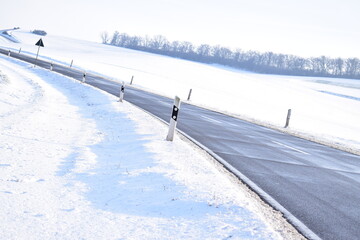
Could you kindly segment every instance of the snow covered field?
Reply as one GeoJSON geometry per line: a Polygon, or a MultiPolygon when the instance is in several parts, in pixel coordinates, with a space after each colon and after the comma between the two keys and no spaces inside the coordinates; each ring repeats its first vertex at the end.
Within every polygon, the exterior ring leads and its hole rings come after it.
{"type": "Polygon", "coordinates": [[[0,219],[0,239],[230,239],[299,239],[299,235],[282,219],[280,214],[265,205],[244,186],[227,174],[205,154],[177,136],[173,143],[165,141],[167,126],[126,102],[120,104],[115,97],[65,77],[4,56],[0,56],[0,219]]]}
{"type": "MultiPolygon", "coordinates": [[[[123,80],[128,83],[134,75],[134,85],[171,97],[178,94],[184,101],[187,97],[189,89],[193,90],[191,102],[198,105],[204,106],[277,128],[282,128],[285,124],[287,110],[292,109],[290,127],[287,131],[331,144],[343,146],[359,152],[360,146],[360,81],[356,80],[307,77],[298,77],[256,74],[224,67],[202,64],[136,51],[62,37],[52,36],[45,36],[44,41],[45,47],[40,50],[40,58],[59,62],[69,65],[74,59],[74,66],[92,72],[117,80],[123,80]]],[[[31,34],[26,31],[13,31],[12,33],[21,43],[0,42],[0,46],[18,51],[21,47],[23,53],[35,55],[38,47],[34,45],[40,36],[31,34]]]]}

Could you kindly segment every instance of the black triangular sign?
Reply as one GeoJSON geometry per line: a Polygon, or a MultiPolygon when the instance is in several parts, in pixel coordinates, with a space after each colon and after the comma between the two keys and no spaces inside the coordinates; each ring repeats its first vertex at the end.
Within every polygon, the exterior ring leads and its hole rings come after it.
{"type": "Polygon", "coordinates": [[[42,40],[40,37],[40,39],[35,45],[42,47],[44,47],[44,45],[42,40]]]}

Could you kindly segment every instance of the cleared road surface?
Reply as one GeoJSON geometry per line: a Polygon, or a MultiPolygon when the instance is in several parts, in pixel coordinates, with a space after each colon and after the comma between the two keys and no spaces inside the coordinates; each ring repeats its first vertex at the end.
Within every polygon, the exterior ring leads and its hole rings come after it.
{"type": "MultiPolygon", "coordinates": [[[[221,161],[225,161],[228,168],[234,170],[236,174],[276,208],[282,211],[289,220],[308,238],[337,239],[360,239],[360,157],[355,155],[295,137],[222,114],[187,104],[182,103],[179,115],[178,128],[196,141],[202,144],[216,157],[221,161]]],[[[125,92],[125,99],[166,121],[170,118],[173,100],[127,86],[125,92]]],[[[105,79],[91,74],[87,74],[86,82],[117,96],[119,95],[120,84],[105,79]]],[[[65,66],[54,64],[53,71],[81,80],[83,76],[82,72],[65,66]]],[[[34,58],[11,52],[11,56],[34,64],[34,58]]],[[[37,64],[45,68],[50,69],[50,62],[38,60],[37,64]]],[[[0,50],[1,54],[8,54],[7,50],[0,50]]]]}

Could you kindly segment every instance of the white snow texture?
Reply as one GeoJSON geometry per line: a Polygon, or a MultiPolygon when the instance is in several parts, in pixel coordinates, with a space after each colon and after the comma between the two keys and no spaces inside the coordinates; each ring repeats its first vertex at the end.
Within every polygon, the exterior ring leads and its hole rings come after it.
{"type": "Polygon", "coordinates": [[[225,174],[221,172],[211,161],[188,144],[176,137],[174,142],[165,141],[167,126],[126,102],[120,104],[116,98],[93,88],[49,71],[33,67],[29,64],[23,63],[0,56],[1,77],[0,88],[0,195],[1,209],[0,239],[182,239],[276,239],[281,238],[247,192],[243,190],[225,174]]]}

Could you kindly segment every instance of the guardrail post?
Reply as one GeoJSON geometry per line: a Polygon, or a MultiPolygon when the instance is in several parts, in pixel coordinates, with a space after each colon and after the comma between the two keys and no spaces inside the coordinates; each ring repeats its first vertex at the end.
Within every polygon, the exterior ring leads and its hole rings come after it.
{"type": "Polygon", "coordinates": [[[180,99],[177,95],[174,100],[173,110],[172,111],[172,115],[170,121],[168,134],[166,140],[169,141],[173,141],[175,129],[176,129],[177,122],[179,109],[180,105],[180,99]]]}
{"type": "Polygon", "coordinates": [[[133,75],[130,82],[130,85],[132,85],[134,77],[133,75]]]}
{"type": "Polygon", "coordinates": [[[191,97],[192,91],[192,89],[190,89],[187,100],[189,101],[191,97]]]}
{"type": "Polygon", "coordinates": [[[124,95],[125,85],[123,81],[122,84],[120,88],[119,101],[119,102],[123,102],[124,95]]]}
{"type": "Polygon", "coordinates": [[[286,119],[286,123],[284,127],[285,128],[287,128],[289,125],[291,114],[291,109],[288,109],[287,118],[286,119]]]}
{"type": "Polygon", "coordinates": [[[72,60],[70,65],[70,69],[71,68],[73,64],[73,60],[72,60]]]}
{"type": "Polygon", "coordinates": [[[84,72],[83,75],[82,83],[85,83],[86,79],[86,72],[84,72]]]}

